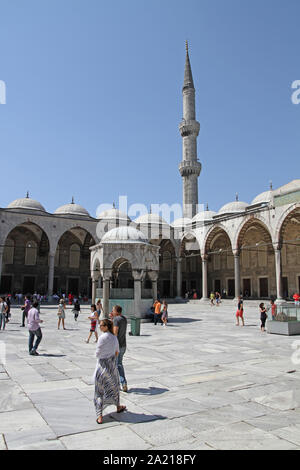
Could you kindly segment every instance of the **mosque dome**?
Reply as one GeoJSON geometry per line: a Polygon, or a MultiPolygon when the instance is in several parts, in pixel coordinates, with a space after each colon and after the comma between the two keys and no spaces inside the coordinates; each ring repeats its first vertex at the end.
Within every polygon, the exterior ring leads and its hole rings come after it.
{"type": "Polygon", "coordinates": [[[209,221],[213,219],[213,217],[217,215],[217,213],[213,211],[207,210],[206,211],[198,212],[200,213],[196,214],[192,220],[192,222],[200,222],[209,221]]]}
{"type": "Polygon", "coordinates": [[[155,224],[168,225],[168,224],[162,217],[157,214],[151,213],[146,214],[142,215],[135,220],[135,223],[140,225],[144,224],[146,225],[155,224]]]}
{"type": "Polygon", "coordinates": [[[99,214],[97,214],[97,219],[102,220],[113,221],[117,220],[121,222],[131,223],[131,220],[127,214],[114,207],[114,208],[109,209],[104,211],[99,214]]]}
{"type": "Polygon", "coordinates": [[[67,204],[60,207],[55,211],[55,215],[70,215],[75,217],[79,216],[80,217],[90,217],[90,215],[86,209],[79,205],[75,203],[74,204],[74,200],[72,200],[72,203],[67,204]]]}
{"type": "Polygon", "coordinates": [[[101,243],[148,243],[146,236],[140,231],[132,227],[126,226],[115,228],[106,233],[101,240],[101,243]]]}
{"type": "Polygon", "coordinates": [[[272,197],[272,191],[270,190],[268,191],[266,191],[260,194],[254,198],[251,204],[252,205],[260,204],[264,203],[268,203],[271,201],[272,197]]]}
{"type": "Polygon", "coordinates": [[[37,201],[33,199],[31,199],[28,194],[26,198],[24,198],[16,199],[16,200],[10,203],[7,207],[7,209],[22,210],[30,210],[42,212],[46,212],[45,208],[37,201]]]}
{"type": "Polygon", "coordinates": [[[219,210],[218,215],[236,214],[244,212],[249,205],[250,204],[241,201],[235,200],[237,201],[234,201],[225,205],[219,210]]]}
{"type": "Polygon", "coordinates": [[[171,224],[172,228],[181,228],[185,227],[190,224],[192,223],[192,219],[188,218],[181,218],[174,220],[171,224]]]}

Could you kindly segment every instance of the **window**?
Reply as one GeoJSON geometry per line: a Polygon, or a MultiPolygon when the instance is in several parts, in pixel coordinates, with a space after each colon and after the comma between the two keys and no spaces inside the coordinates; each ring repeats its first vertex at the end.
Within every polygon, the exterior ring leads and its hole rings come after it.
{"type": "Polygon", "coordinates": [[[32,241],[28,241],[30,242],[27,242],[25,252],[25,265],[29,266],[30,265],[36,265],[37,261],[37,246],[36,242],[32,241]]]}
{"type": "Polygon", "coordinates": [[[70,246],[69,268],[79,268],[80,262],[80,246],[76,244],[74,244],[70,246]]]}
{"type": "Polygon", "coordinates": [[[12,240],[8,239],[5,244],[3,258],[3,263],[6,264],[13,264],[14,262],[14,251],[15,245],[14,240],[12,240]]]}

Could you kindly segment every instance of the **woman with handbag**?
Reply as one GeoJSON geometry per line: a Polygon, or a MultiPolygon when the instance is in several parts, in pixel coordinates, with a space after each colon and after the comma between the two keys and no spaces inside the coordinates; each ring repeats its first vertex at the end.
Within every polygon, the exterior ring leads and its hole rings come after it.
{"type": "Polygon", "coordinates": [[[260,309],[261,328],[261,331],[264,332],[266,331],[265,327],[266,321],[268,317],[267,313],[267,309],[265,308],[264,303],[261,303],[259,307],[260,309]]]}

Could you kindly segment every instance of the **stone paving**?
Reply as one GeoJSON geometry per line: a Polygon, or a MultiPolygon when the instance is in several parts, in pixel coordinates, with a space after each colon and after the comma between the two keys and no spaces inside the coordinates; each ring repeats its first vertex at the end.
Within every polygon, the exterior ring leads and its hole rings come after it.
{"type": "Polygon", "coordinates": [[[106,408],[103,426],[96,425],[93,401],[93,386],[91,380],[95,365],[95,344],[84,343],[89,331],[88,308],[84,308],[78,322],[74,322],[72,313],[68,309],[66,323],[67,330],[57,330],[56,307],[41,307],[44,337],[39,350],[40,357],[29,356],[27,349],[28,331],[20,326],[21,311],[13,307],[12,318],[5,332],[0,332],[0,347],[6,346],[6,365],[0,365],[0,449],[148,449],[204,449],[300,449],[300,368],[291,361],[293,342],[298,338],[269,335],[260,331],[258,302],[245,302],[246,327],[236,328],[234,314],[236,309],[232,301],[224,301],[219,308],[200,303],[170,305],[170,322],[167,328],[149,323],[142,324],[141,337],[128,337],[128,348],[125,358],[125,366],[130,393],[121,393],[121,401],[129,410],[121,415],[116,414],[113,407],[106,408]]]}

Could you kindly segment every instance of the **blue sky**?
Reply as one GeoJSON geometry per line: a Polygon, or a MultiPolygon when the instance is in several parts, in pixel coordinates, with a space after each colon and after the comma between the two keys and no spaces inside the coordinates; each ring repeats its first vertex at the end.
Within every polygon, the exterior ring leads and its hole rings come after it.
{"type": "Polygon", "coordinates": [[[0,105],[0,148],[2,177],[0,206],[4,207],[14,199],[25,196],[27,190],[51,212],[74,198],[94,215],[98,204],[117,201],[119,195],[127,195],[130,203],[176,203],[182,201],[182,184],[178,169],[182,148],[178,126],[182,116],[182,90],[185,56],[185,39],[189,40],[191,61],[197,95],[197,118],[201,124],[197,155],[204,166],[199,181],[199,203],[209,203],[210,209],[217,210],[224,204],[234,199],[237,191],[243,201],[250,202],[259,193],[268,189],[270,179],[275,188],[299,177],[298,167],[300,150],[300,107],[291,103],[291,83],[300,78],[299,41],[300,2],[296,0],[111,0],[0,0],[0,79],[5,81],[7,88],[7,105],[0,105]]]}

